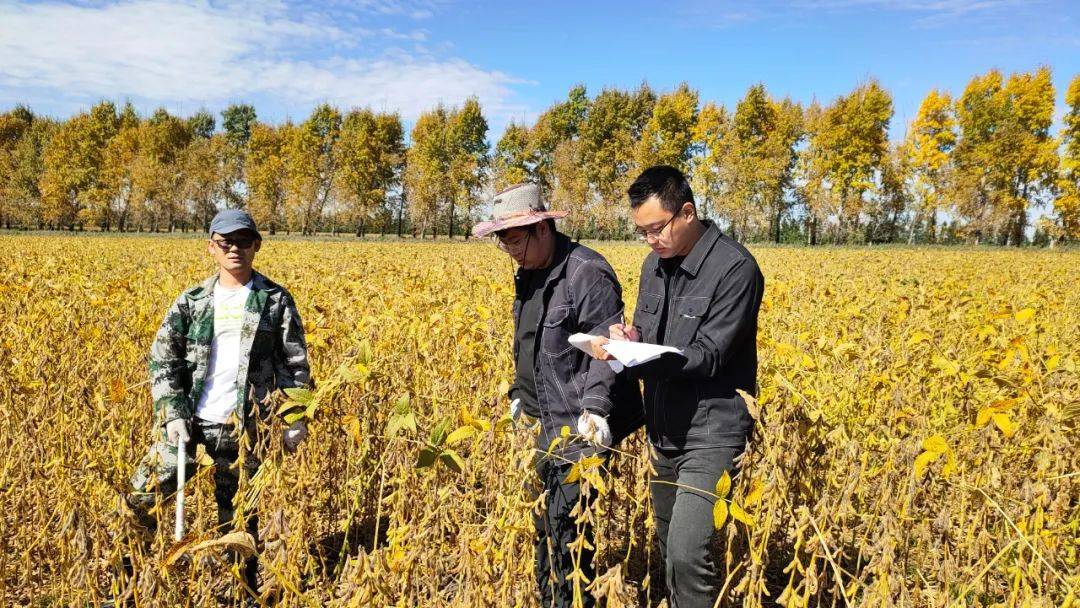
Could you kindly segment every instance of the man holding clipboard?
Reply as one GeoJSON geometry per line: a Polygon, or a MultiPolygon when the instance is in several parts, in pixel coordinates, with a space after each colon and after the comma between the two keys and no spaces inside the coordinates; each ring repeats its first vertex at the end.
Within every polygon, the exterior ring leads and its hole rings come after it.
{"type": "MultiPolygon", "coordinates": [[[[610,339],[669,346],[678,349],[626,368],[625,373],[643,381],[646,424],[653,449],[654,477],[650,486],[656,526],[672,608],[713,607],[717,592],[717,565],[712,556],[714,487],[725,471],[734,472],[736,459],[743,452],[754,422],[737,390],[756,393],[756,339],[758,314],[765,282],[753,255],[709,221],[699,219],[690,186],[682,172],[670,166],[657,166],[646,169],[628,189],[631,212],[639,237],[653,248],[643,265],[633,325],[617,324],[610,326],[610,339]]],[[[606,361],[614,358],[607,348],[608,338],[595,336],[590,343],[593,357],[606,361]]]]}

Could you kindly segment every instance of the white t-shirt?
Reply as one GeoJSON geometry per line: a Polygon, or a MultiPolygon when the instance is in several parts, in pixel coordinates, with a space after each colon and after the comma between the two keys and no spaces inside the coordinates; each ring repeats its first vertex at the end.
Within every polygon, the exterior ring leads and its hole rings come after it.
{"type": "Polygon", "coordinates": [[[225,423],[238,404],[238,381],[241,341],[241,330],[246,303],[251,290],[252,280],[245,285],[231,290],[216,283],[214,290],[214,335],[212,340],[206,381],[196,408],[196,416],[201,419],[217,423],[225,423]]]}

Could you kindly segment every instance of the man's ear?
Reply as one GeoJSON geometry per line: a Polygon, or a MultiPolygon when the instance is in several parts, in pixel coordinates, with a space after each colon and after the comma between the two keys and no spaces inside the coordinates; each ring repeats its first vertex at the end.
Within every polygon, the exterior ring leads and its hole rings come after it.
{"type": "Polygon", "coordinates": [[[253,252],[257,252],[261,249],[261,245],[262,243],[261,239],[257,239],[253,244],[253,252]]]}
{"type": "Polygon", "coordinates": [[[691,202],[685,202],[681,210],[683,215],[689,220],[696,219],[697,215],[696,210],[696,205],[691,202]]]}

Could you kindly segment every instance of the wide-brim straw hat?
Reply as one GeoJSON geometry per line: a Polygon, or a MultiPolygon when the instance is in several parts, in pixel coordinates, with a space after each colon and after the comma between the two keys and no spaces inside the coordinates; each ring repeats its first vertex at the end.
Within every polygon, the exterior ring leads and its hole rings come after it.
{"type": "Polygon", "coordinates": [[[503,230],[531,225],[549,219],[558,219],[568,216],[568,211],[548,211],[543,202],[539,186],[535,184],[526,183],[512,186],[497,193],[493,200],[491,220],[479,223],[473,229],[473,236],[480,237],[503,230]]]}

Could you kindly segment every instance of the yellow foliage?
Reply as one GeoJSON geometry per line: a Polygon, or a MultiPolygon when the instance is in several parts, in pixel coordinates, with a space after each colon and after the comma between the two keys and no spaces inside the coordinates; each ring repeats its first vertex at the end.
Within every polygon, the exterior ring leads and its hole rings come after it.
{"type": "MultiPolygon", "coordinates": [[[[712,509],[719,543],[734,542],[718,558],[731,578],[723,605],[857,605],[915,607],[952,605],[1060,606],[1072,602],[1080,571],[1080,435],[1080,384],[1076,346],[1080,340],[1080,253],[1066,250],[819,249],[751,247],[765,274],[769,307],[760,313],[758,397],[745,396],[758,428],[736,475],[707,490],[722,495],[712,509]]],[[[388,243],[298,240],[267,235],[255,266],[291,291],[309,331],[318,407],[298,454],[281,453],[279,420],[266,421],[260,473],[242,483],[239,504],[260,514],[262,578],[284,606],[397,606],[454,607],[535,606],[533,511],[537,504],[534,431],[507,418],[506,392],[512,379],[512,263],[490,243],[388,243]]],[[[153,432],[145,353],[172,298],[210,273],[202,239],[0,235],[0,446],[0,514],[7,551],[0,559],[0,596],[4,605],[101,605],[137,537],[116,502],[153,432]]],[[[628,573],[660,572],[652,537],[649,447],[639,431],[606,460],[593,458],[573,464],[573,478],[602,496],[574,517],[598,523],[593,541],[602,571],[581,591],[610,593],[601,605],[658,605],[660,584],[628,573]]],[[[132,558],[140,605],[213,605],[234,578],[217,551],[248,546],[238,537],[211,545],[179,575],[163,567],[173,545],[168,502],[156,538],[132,558]]],[[[210,470],[203,469],[189,485],[191,546],[218,539],[210,470]]],[[[627,318],[632,320],[644,247],[637,244],[599,243],[622,281],[627,318]]],[[[581,441],[569,427],[555,441],[560,445],[581,441]]]]}

